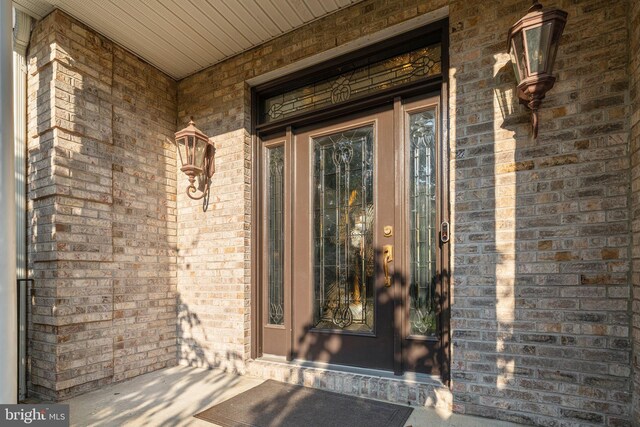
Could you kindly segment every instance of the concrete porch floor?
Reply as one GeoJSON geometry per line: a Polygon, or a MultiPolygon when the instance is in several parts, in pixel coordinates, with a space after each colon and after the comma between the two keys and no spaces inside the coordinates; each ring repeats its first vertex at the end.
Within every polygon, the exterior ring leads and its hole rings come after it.
{"type": "MultiPolygon", "coordinates": [[[[220,371],[180,366],[176,366],[140,376],[128,381],[112,385],[62,402],[70,405],[71,426],[192,426],[213,427],[214,424],[194,418],[194,414],[243,392],[258,385],[265,380],[259,378],[229,374],[220,371]]],[[[456,414],[446,413],[428,408],[415,408],[405,426],[490,427],[516,426],[516,424],[456,414]]]]}

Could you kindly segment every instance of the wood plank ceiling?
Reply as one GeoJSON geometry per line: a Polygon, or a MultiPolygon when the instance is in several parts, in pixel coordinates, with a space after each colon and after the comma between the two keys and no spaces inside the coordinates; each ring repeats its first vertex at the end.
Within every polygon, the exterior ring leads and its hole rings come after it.
{"type": "Polygon", "coordinates": [[[16,7],[39,19],[58,8],[81,21],[178,80],[239,53],[245,51],[314,20],[362,0],[13,0],[16,7]]]}

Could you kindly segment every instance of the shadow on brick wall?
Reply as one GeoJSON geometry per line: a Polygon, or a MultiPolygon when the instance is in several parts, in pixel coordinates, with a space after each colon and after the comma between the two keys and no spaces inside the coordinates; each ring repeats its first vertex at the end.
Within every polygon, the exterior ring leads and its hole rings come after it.
{"type": "MultiPolygon", "coordinates": [[[[481,112],[486,108],[469,93],[477,87],[475,81],[481,77],[480,72],[487,73],[488,66],[481,70],[471,67],[466,68],[467,64],[452,65],[452,83],[450,97],[456,100],[456,109],[452,111],[450,144],[451,166],[455,174],[450,191],[454,195],[451,200],[452,212],[454,252],[452,262],[452,285],[454,302],[451,311],[451,322],[453,349],[453,361],[452,380],[454,387],[453,399],[454,411],[497,419],[498,403],[495,391],[498,378],[502,370],[501,365],[510,364],[496,349],[499,329],[496,309],[497,293],[496,266],[500,257],[496,242],[496,234],[494,169],[494,117],[481,118],[481,112]]],[[[459,30],[455,26],[452,30],[452,45],[455,45],[455,32],[459,30]]]]}
{"type": "MultiPolygon", "coordinates": [[[[176,295],[176,330],[177,336],[176,359],[178,364],[209,369],[217,369],[235,374],[244,372],[244,358],[240,353],[229,350],[220,350],[215,347],[224,341],[219,337],[210,337],[207,333],[207,328],[197,311],[198,308],[202,309],[202,305],[196,305],[195,309],[186,302],[181,293],[179,285],[176,295]]],[[[201,298],[212,298],[204,291],[193,291],[190,285],[183,289],[194,302],[199,302],[201,298]],[[202,296],[198,298],[198,294],[192,292],[202,292],[202,296]]],[[[200,235],[195,235],[191,244],[191,248],[197,248],[200,241],[200,235]]],[[[187,270],[194,268],[191,263],[187,262],[177,267],[187,270]]],[[[185,257],[188,250],[178,249],[178,257],[185,257]]],[[[188,281],[198,287],[198,278],[188,281]]]]}
{"type": "Polygon", "coordinates": [[[177,335],[178,339],[177,354],[177,359],[179,363],[194,367],[198,367],[211,369],[215,368],[227,372],[238,373],[240,370],[239,366],[244,363],[242,356],[236,352],[231,351],[227,351],[223,354],[216,352],[212,352],[206,343],[217,342],[209,338],[199,316],[195,311],[191,310],[188,304],[178,294],[177,299],[177,335]]]}
{"type": "Polygon", "coordinates": [[[177,328],[179,344],[178,347],[178,360],[190,366],[207,367],[212,367],[207,359],[205,350],[197,339],[192,337],[194,331],[199,330],[202,332],[203,339],[206,343],[208,340],[206,333],[202,327],[202,323],[197,313],[190,310],[188,305],[183,300],[179,294],[177,297],[177,328]]]}
{"type": "MultiPolygon", "coordinates": [[[[28,159],[27,163],[28,199],[27,209],[28,227],[27,250],[28,274],[34,280],[27,306],[27,386],[29,395],[45,399],[55,399],[54,384],[55,376],[55,362],[51,361],[42,341],[55,340],[51,317],[46,315],[47,310],[43,306],[51,292],[47,290],[47,277],[52,274],[46,270],[49,263],[35,262],[46,260],[46,254],[40,255],[35,249],[37,244],[53,244],[53,230],[43,224],[51,224],[51,213],[47,214],[47,199],[42,200],[46,191],[38,183],[48,179],[48,171],[43,164],[48,162],[54,144],[52,132],[44,134],[51,124],[52,120],[51,114],[52,108],[45,100],[46,88],[50,88],[54,79],[52,66],[46,67],[37,62],[38,68],[42,67],[36,77],[30,76],[28,86],[28,110],[29,118],[27,140],[28,159]]],[[[43,37],[35,30],[33,36],[43,37]]],[[[29,57],[30,62],[42,60],[29,57]]],[[[50,49],[46,49],[46,56],[51,54],[50,49]]],[[[33,39],[30,48],[34,47],[33,39]]]]}

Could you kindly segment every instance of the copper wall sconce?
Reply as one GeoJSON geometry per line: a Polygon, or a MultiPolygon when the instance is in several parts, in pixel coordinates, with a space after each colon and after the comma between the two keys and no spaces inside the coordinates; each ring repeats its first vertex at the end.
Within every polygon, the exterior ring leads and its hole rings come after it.
{"type": "Polygon", "coordinates": [[[215,170],[214,162],[215,152],[215,148],[213,144],[205,134],[195,127],[195,124],[192,118],[187,127],[179,131],[175,135],[175,143],[178,149],[179,156],[182,166],[180,170],[188,176],[189,180],[189,185],[187,188],[187,195],[192,199],[197,200],[201,199],[207,195],[210,188],[210,179],[213,175],[215,170]],[[195,183],[197,177],[201,177],[204,182],[204,186],[199,195],[195,183]]]}
{"type": "Polygon", "coordinates": [[[515,74],[518,85],[517,91],[520,102],[532,111],[532,121],[533,137],[537,138],[538,128],[538,117],[537,112],[545,95],[554,85],[556,79],[552,74],[553,67],[559,43],[567,18],[567,12],[554,8],[544,8],[538,1],[534,0],[527,14],[510,28],[508,36],[508,47],[514,67],[515,74]]]}

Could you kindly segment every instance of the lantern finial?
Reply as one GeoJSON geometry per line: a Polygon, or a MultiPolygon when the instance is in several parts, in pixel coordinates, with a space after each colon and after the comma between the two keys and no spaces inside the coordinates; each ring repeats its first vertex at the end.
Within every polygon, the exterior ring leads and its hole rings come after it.
{"type": "Polygon", "coordinates": [[[532,12],[540,10],[543,8],[542,4],[540,4],[538,0],[533,0],[532,2],[532,6],[530,7],[528,11],[529,13],[532,12]]]}

